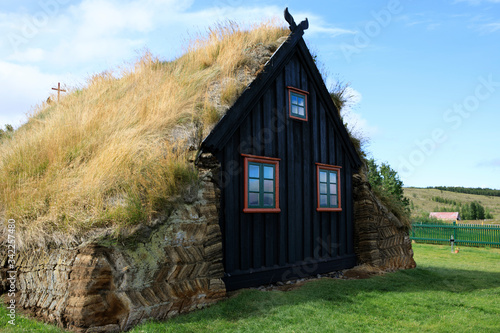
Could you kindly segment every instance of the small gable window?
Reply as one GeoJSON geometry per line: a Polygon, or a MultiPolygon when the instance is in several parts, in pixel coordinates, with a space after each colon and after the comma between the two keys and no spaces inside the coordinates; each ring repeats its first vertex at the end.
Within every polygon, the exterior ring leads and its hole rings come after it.
{"type": "Polygon", "coordinates": [[[280,212],[279,205],[279,159],[276,158],[262,157],[250,155],[243,155],[244,159],[244,208],[243,212],[250,213],[280,212]]]}
{"type": "Polygon", "coordinates": [[[317,211],[341,211],[340,175],[340,171],[341,167],[317,163],[316,162],[317,180],[317,199],[318,197],[317,211]]]}
{"type": "Polygon", "coordinates": [[[300,120],[307,121],[308,117],[307,110],[307,98],[308,92],[295,88],[291,87],[287,87],[289,96],[289,114],[290,118],[298,119],[300,120]]]}

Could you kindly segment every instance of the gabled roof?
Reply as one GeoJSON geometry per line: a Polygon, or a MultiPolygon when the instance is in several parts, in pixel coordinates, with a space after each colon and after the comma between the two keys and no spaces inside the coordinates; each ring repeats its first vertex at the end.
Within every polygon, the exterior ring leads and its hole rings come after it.
{"type": "Polygon", "coordinates": [[[429,217],[433,218],[432,217],[443,220],[460,220],[460,217],[459,212],[431,212],[429,216],[429,217]]]}
{"type": "Polygon", "coordinates": [[[349,135],[338,114],[337,108],[333,102],[326,87],[322,77],[303,39],[304,30],[308,28],[308,23],[307,19],[298,25],[294,21],[286,8],[285,10],[285,17],[290,24],[291,33],[287,41],[280,46],[266,63],[262,72],[251,83],[203,141],[201,146],[202,150],[207,150],[213,152],[217,152],[231,137],[244,120],[261,94],[265,91],[296,52],[298,52],[308,73],[313,79],[315,87],[318,91],[318,98],[320,98],[326,107],[327,113],[333,123],[336,130],[340,132],[345,147],[347,147],[347,152],[354,164],[359,167],[362,163],[361,160],[349,138],[349,135]]]}

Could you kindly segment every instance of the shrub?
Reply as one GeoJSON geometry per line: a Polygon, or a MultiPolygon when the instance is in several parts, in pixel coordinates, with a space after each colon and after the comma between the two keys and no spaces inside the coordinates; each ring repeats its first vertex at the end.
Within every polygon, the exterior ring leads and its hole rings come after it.
{"type": "Polygon", "coordinates": [[[410,227],[410,202],[408,198],[404,197],[403,192],[403,183],[400,179],[396,171],[391,168],[387,163],[382,163],[379,167],[373,158],[366,161],[368,169],[368,180],[373,190],[376,195],[388,209],[406,225],[410,227]]]}

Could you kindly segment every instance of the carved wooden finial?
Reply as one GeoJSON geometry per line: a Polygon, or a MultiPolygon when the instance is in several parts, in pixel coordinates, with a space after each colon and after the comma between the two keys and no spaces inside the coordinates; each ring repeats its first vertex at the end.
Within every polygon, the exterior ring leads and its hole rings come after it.
{"type": "Polygon", "coordinates": [[[289,29],[293,32],[298,28],[296,27],[302,28],[300,29],[304,30],[308,29],[309,25],[307,17],[304,21],[303,21],[297,26],[293,17],[289,12],[288,9],[288,7],[286,7],[284,13],[285,20],[289,23],[289,29]]]}

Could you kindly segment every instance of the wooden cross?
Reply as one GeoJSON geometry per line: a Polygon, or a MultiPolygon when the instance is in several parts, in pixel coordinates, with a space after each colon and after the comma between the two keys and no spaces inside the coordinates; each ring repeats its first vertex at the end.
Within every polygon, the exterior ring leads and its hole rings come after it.
{"type": "Polygon", "coordinates": [[[52,88],[52,90],[57,90],[58,92],[58,97],[57,101],[59,102],[60,94],[61,90],[63,92],[67,92],[65,91],[67,90],[61,89],[60,84],[60,82],[58,82],[58,87],[56,88],[52,88]]]}

